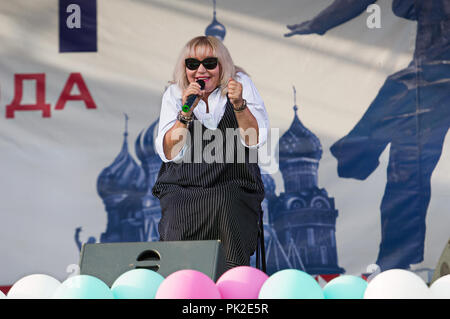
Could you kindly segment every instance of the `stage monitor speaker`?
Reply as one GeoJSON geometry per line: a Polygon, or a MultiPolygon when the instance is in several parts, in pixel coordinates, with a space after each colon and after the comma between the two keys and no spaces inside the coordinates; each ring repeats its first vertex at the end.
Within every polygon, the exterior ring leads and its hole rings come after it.
{"type": "Polygon", "coordinates": [[[430,284],[430,285],[439,278],[444,276],[450,274],[450,239],[449,239],[445,246],[442,254],[435,269],[432,280],[430,284]]]}
{"type": "Polygon", "coordinates": [[[175,241],[119,243],[108,243],[84,244],[81,251],[80,262],[80,274],[89,275],[99,278],[103,281],[110,287],[119,276],[127,271],[134,269],[149,269],[157,272],[165,277],[176,271],[186,269],[191,269],[200,271],[209,276],[212,280],[216,281],[225,272],[225,258],[222,245],[219,240],[204,240],[202,241],[175,241]]]}

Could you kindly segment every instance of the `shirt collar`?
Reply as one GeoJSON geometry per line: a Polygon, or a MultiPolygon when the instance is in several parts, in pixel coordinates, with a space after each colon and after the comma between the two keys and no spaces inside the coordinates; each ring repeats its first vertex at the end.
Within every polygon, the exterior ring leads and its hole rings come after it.
{"type": "Polygon", "coordinates": [[[204,116],[208,116],[208,114],[214,115],[219,111],[221,110],[224,103],[221,102],[226,102],[226,96],[222,96],[221,93],[221,89],[219,85],[208,97],[208,99],[209,113],[206,112],[206,103],[202,100],[200,100],[198,106],[194,109],[194,113],[196,111],[200,114],[204,116]]]}

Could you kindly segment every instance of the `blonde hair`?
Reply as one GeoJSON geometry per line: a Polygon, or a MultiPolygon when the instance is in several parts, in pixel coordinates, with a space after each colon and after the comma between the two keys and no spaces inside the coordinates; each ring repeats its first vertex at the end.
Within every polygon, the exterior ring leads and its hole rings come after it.
{"type": "Polygon", "coordinates": [[[186,73],[185,59],[197,55],[204,55],[209,51],[211,51],[213,56],[217,57],[218,59],[220,70],[219,86],[221,89],[221,94],[224,95],[227,93],[227,84],[230,77],[235,78],[237,72],[241,72],[247,74],[243,69],[235,65],[228,50],[218,38],[211,36],[199,36],[192,39],[183,47],[176,63],[173,75],[173,79],[170,83],[176,83],[183,92],[189,85],[186,73]]]}

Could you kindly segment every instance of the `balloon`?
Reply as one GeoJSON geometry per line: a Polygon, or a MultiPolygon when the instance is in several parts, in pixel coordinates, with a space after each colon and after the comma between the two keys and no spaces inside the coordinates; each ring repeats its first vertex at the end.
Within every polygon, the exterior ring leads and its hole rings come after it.
{"type": "Polygon", "coordinates": [[[111,288],[112,293],[116,299],[154,299],[157,291],[164,278],[162,275],[154,271],[146,269],[134,269],[124,273],[115,280],[111,288]]]}
{"type": "Polygon", "coordinates": [[[335,278],[329,282],[324,286],[323,291],[325,299],[363,299],[365,290],[366,290],[368,284],[365,280],[360,277],[348,275],[342,275],[335,278]]]}
{"type": "Polygon", "coordinates": [[[277,272],[270,276],[265,282],[261,288],[259,295],[259,299],[324,299],[324,295],[321,287],[313,277],[302,271],[295,269],[286,269],[277,272]]]}
{"type": "Polygon", "coordinates": [[[8,299],[49,299],[61,284],[61,282],[54,278],[50,276],[43,274],[33,274],[24,277],[18,280],[10,289],[7,296],[8,299]]]}
{"type": "Polygon", "coordinates": [[[0,292],[0,299],[5,299],[6,298],[5,294],[1,291],[0,292]]]}
{"type": "Polygon", "coordinates": [[[450,275],[446,275],[444,276],[439,278],[430,286],[430,290],[432,297],[432,298],[439,299],[450,299],[450,275]]]}
{"type": "Polygon", "coordinates": [[[108,286],[104,282],[97,278],[89,275],[77,275],[71,277],[67,279],[59,286],[51,298],[56,299],[112,299],[114,298],[113,294],[108,286]]]}
{"type": "Polygon", "coordinates": [[[226,272],[218,279],[216,284],[223,299],[257,299],[261,288],[264,282],[270,277],[260,270],[252,267],[244,266],[239,266],[231,269],[226,272]]]}
{"type": "Polygon", "coordinates": [[[421,277],[409,271],[401,269],[392,269],[380,273],[373,279],[372,279],[368,285],[364,295],[364,299],[428,299],[431,295],[428,287],[421,277]]]}
{"type": "Polygon", "coordinates": [[[213,280],[201,272],[194,270],[187,269],[177,271],[169,275],[160,285],[156,294],[156,299],[221,299],[221,296],[217,287],[213,280]]]}

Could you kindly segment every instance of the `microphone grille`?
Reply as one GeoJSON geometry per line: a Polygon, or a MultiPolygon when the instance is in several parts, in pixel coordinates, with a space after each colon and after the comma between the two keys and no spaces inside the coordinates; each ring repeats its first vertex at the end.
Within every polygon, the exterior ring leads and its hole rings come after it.
{"type": "Polygon", "coordinates": [[[197,82],[200,86],[202,91],[203,89],[204,91],[205,84],[204,80],[197,80],[197,82]]]}

